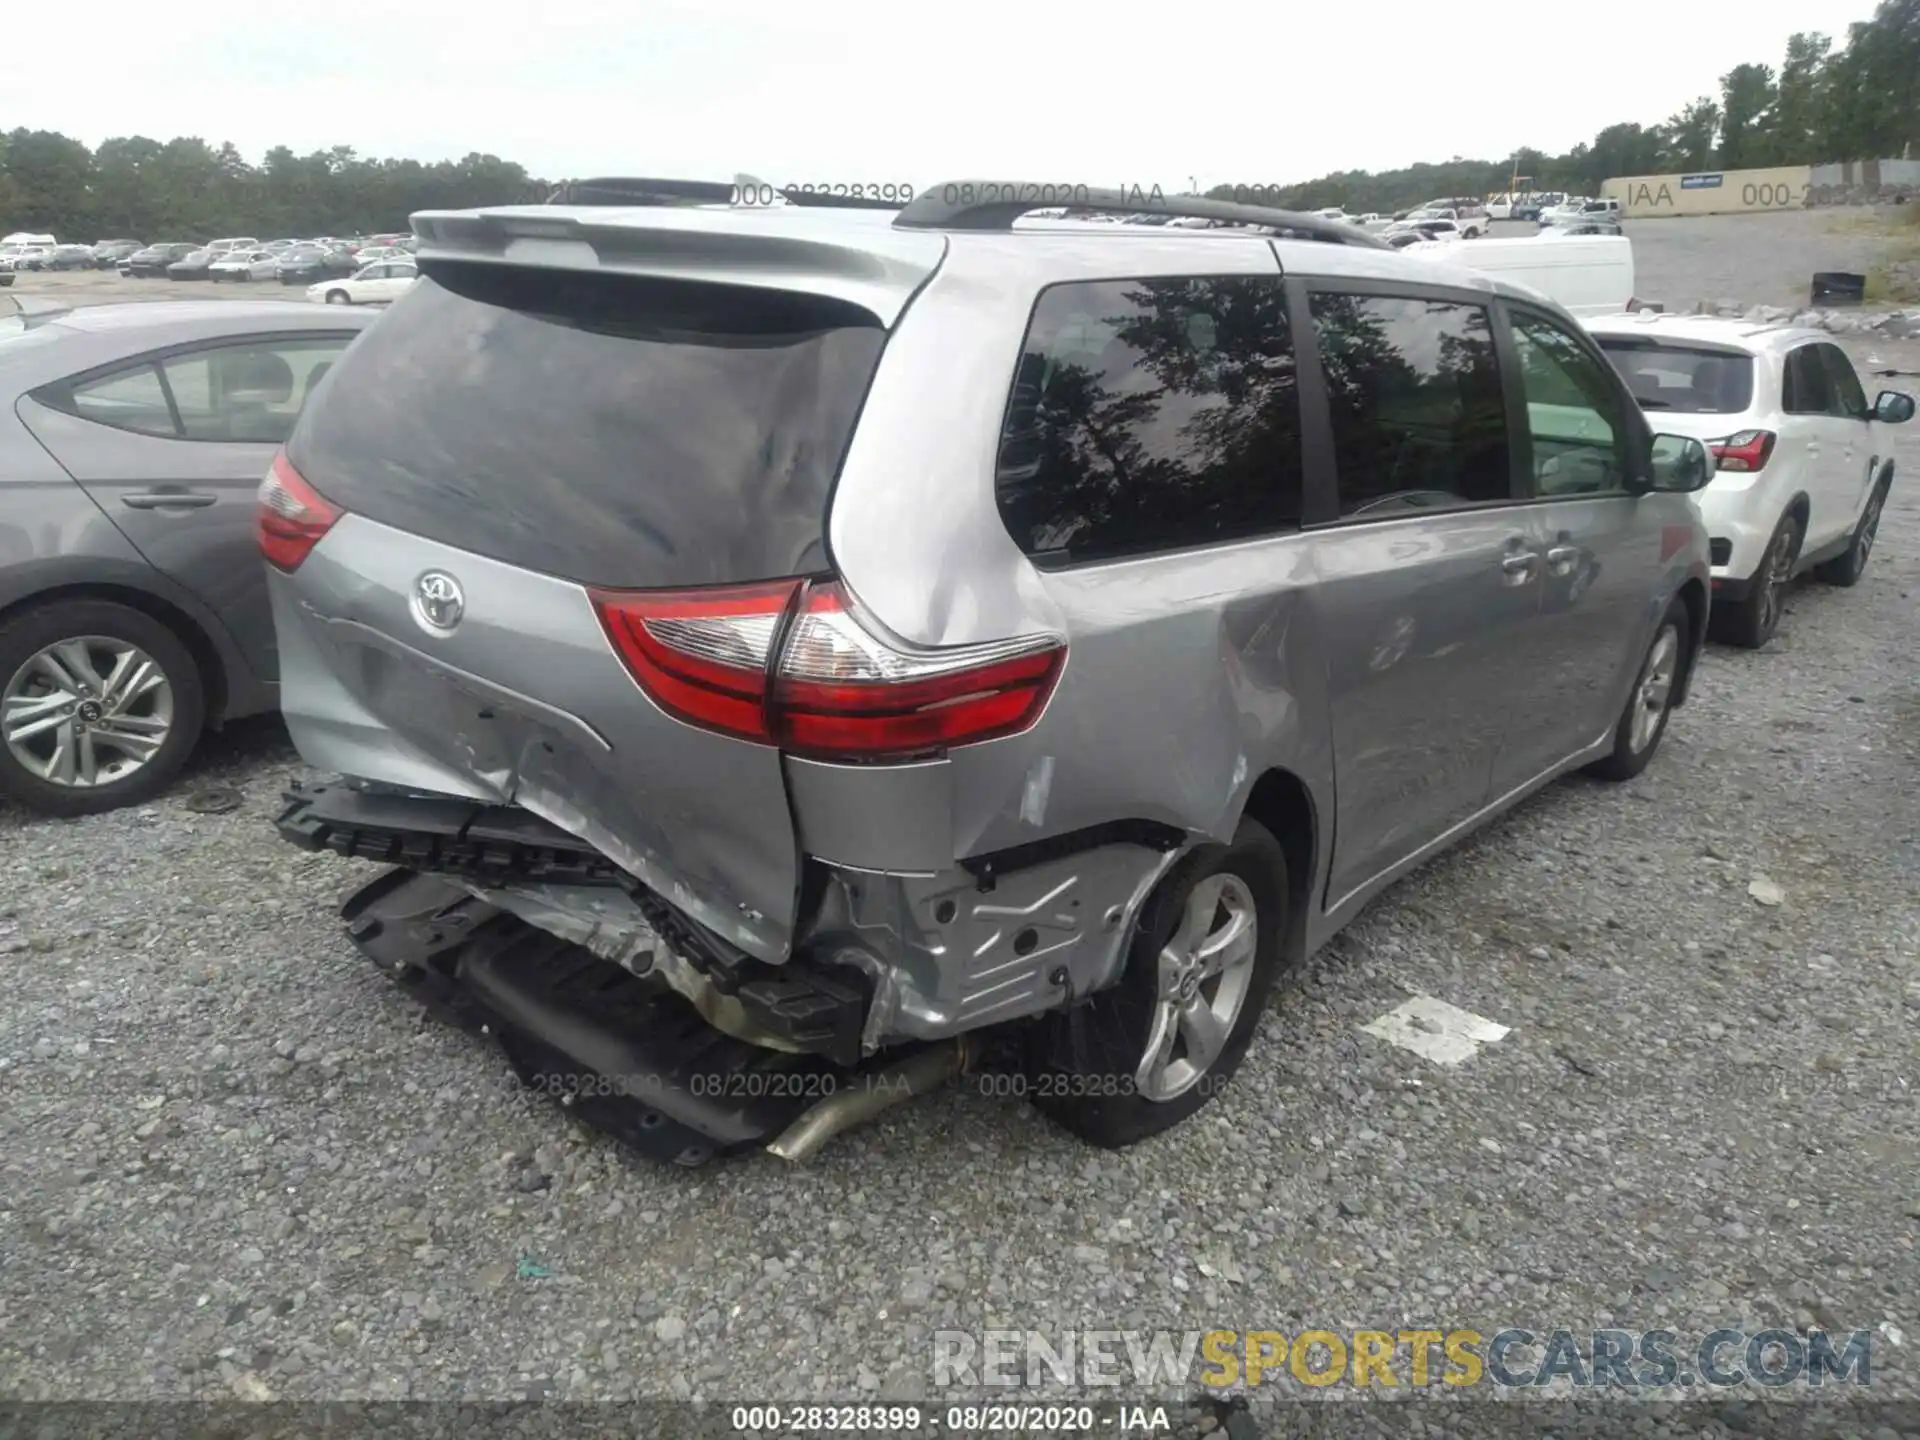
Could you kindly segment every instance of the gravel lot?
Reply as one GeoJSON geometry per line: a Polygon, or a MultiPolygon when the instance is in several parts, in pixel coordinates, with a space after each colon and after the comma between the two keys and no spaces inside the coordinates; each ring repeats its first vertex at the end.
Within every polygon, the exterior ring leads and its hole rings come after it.
{"type": "MultiPolygon", "coordinates": [[[[1018,1102],[958,1088],[909,1105],[797,1169],[763,1156],[681,1173],[634,1160],[515,1086],[492,1052],[424,1019],[339,936],[334,906],[372,868],[282,846],[269,829],[283,783],[306,772],[272,721],[214,738],[175,794],[141,811],[59,823],[0,809],[0,948],[10,988],[0,1028],[0,1396],[18,1399],[279,1396],[290,1398],[928,1398],[931,1330],[986,1327],[1253,1328],[1456,1326],[1874,1329],[1878,1397],[1920,1395],[1920,1104],[1920,689],[1914,666],[1920,552],[1920,425],[1911,425],[1869,577],[1852,592],[1802,586],[1768,651],[1711,651],[1650,772],[1623,788],[1564,781],[1381,899],[1280,995],[1234,1089],[1189,1126],[1118,1156],[1077,1147],[1018,1102]],[[1513,1029],[1458,1069],[1441,1069],[1357,1030],[1413,993],[1437,996],[1513,1029]],[[239,809],[203,815],[195,803],[227,786],[239,809]],[[1763,875],[1785,892],[1771,907],[1748,894],[1763,875]]],[[[1772,295],[1716,274],[1719,247],[1682,220],[1666,294],[1772,295]]],[[[1920,369],[1920,347],[1846,339],[1857,363],[1920,369]]],[[[1783,259],[1769,240],[1767,264],[1785,278],[1828,258],[1783,259]]],[[[92,285],[165,294],[189,288],[104,278],[92,285]]],[[[1671,263],[1646,226],[1642,273],[1671,263]]]]}

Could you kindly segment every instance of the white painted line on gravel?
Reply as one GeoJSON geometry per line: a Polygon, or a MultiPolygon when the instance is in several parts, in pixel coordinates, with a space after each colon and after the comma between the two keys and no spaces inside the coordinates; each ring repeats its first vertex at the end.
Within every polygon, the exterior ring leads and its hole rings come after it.
{"type": "Polygon", "coordinates": [[[1417,995],[1360,1029],[1443,1066],[1456,1066],[1478,1053],[1486,1045],[1498,1042],[1510,1033],[1509,1028],[1433,997],[1417,995]]]}

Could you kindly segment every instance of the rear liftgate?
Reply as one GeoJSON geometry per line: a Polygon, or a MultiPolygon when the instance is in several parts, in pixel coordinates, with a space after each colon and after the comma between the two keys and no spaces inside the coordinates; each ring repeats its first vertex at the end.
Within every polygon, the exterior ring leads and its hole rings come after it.
{"type": "Polygon", "coordinates": [[[517,809],[331,787],[296,788],[277,824],[282,836],[300,846],[394,865],[346,899],[341,914],[349,937],[371,961],[443,1019],[496,1042],[522,1083],[652,1158],[694,1167],[719,1154],[761,1147],[795,1162],[811,1156],[835,1134],[958,1075],[968,1060],[965,1040],[861,1057],[860,1035],[868,998],[853,971],[820,969],[798,958],[778,967],[758,962],[699,932],[573,835],[517,809]],[[535,893],[542,886],[602,889],[609,905],[634,910],[654,943],[635,942],[624,925],[620,963],[538,926],[474,891],[535,893]],[[721,1030],[670,982],[674,971],[696,971],[700,994],[770,1043],[756,1044],[721,1030]]]}

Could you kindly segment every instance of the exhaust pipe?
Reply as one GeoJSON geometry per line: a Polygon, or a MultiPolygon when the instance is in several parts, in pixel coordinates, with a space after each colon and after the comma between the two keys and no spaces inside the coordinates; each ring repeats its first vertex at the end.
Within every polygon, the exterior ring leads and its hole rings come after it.
{"type": "Polygon", "coordinates": [[[766,1147],[768,1152],[796,1164],[811,1158],[833,1137],[880,1114],[907,1099],[930,1092],[963,1072],[970,1054],[964,1037],[950,1045],[934,1047],[914,1054],[885,1069],[861,1077],[859,1086],[840,1090],[814,1105],[766,1147]]]}

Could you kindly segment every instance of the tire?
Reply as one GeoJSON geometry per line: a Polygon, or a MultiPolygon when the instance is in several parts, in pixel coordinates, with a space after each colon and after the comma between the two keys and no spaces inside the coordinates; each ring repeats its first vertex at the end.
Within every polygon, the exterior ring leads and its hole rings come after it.
{"type": "Polygon", "coordinates": [[[1676,597],[1669,605],[1655,631],[1615,729],[1612,752],[1587,768],[1596,778],[1616,782],[1634,778],[1646,769],[1657,750],[1671,714],[1673,690],[1689,657],[1691,622],[1684,603],[1676,597]]]}
{"type": "MultiPolygon", "coordinates": [[[[197,743],[205,718],[204,683],[190,651],[170,627],[135,609],[110,602],[84,599],[53,602],[24,612],[0,627],[0,762],[0,791],[39,813],[69,817],[100,813],[149,800],[174,779],[197,743]],[[83,645],[92,674],[85,677],[91,693],[78,704],[99,710],[100,683],[114,676],[114,646],[133,653],[123,673],[137,680],[142,659],[157,667],[161,683],[134,694],[117,721],[135,741],[161,736],[160,744],[142,758],[101,739],[117,722],[110,706],[99,729],[65,735],[78,780],[81,759],[91,755],[98,777],[94,783],[64,782],[45,774],[61,740],[59,727],[18,736],[20,713],[57,692],[51,673],[34,662],[48,650],[69,641],[83,645]],[[30,767],[19,749],[35,762],[30,767]]],[[[52,662],[71,679],[78,670],[71,651],[52,662]]]]}
{"type": "Polygon", "coordinates": [[[1877,482],[1857,523],[1847,550],[1842,555],[1815,568],[1815,575],[1821,582],[1838,587],[1849,588],[1857,584],[1863,575],[1877,535],[1877,531],[1891,484],[1891,476],[1887,475],[1877,482]]]}
{"type": "Polygon", "coordinates": [[[1800,522],[1790,513],[1782,517],[1767,544],[1746,599],[1713,608],[1714,623],[1721,637],[1731,644],[1746,649],[1762,649],[1774,635],[1783,612],[1785,593],[1798,557],[1801,540],[1800,522]]]}
{"type": "Polygon", "coordinates": [[[351,304],[351,298],[346,291],[336,288],[325,292],[325,303],[332,305],[342,305],[351,304]]]}
{"type": "Polygon", "coordinates": [[[1277,841],[1258,823],[1244,819],[1229,846],[1207,845],[1181,861],[1160,883],[1141,910],[1119,982],[1081,1005],[1043,1017],[1029,1030],[1026,1075],[1029,1096],[1038,1111],[1080,1138],[1103,1148],[1119,1149],[1171,1128],[1197,1111],[1225,1086],[1244,1058],[1279,970],[1288,907],[1285,857],[1277,841]],[[1169,967],[1188,961],[1191,951],[1175,955],[1173,941],[1217,937],[1239,924],[1244,915],[1254,927],[1243,959],[1206,979],[1198,971],[1176,976],[1169,967]],[[1207,1002],[1219,1038],[1212,1058],[1196,1068],[1186,1049],[1188,1031],[1172,1022],[1180,994],[1207,1002]],[[1162,1065],[1149,1071],[1147,1046],[1162,1023],[1168,1039],[1162,1065]],[[1188,904],[1201,895],[1198,924],[1188,921],[1188,904]]]}

